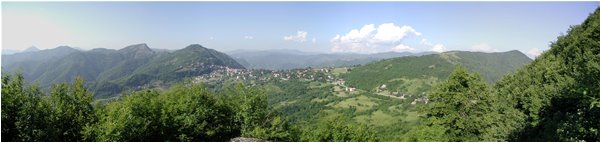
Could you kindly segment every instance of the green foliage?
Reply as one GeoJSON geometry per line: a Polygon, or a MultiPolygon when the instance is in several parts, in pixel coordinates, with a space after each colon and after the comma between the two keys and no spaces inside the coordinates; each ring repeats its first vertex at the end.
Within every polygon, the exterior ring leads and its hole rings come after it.
{"type": "Polygon", "coordinates": [[[92,97],[83,86],[83,79],[77,79],[75,84],[71,85],[64,84],[56,85],[49,96],[44,96],[39,90],[37,86],[28,86],[24,84],[22,75],[12,76],[8,75],[2,77],[2,128],[3,140],[12,141],[78,141],[84,139],[84,127],[89,125],[95,121],[95,117],[92,116],[94,109],[91,105],[92,97]]]}
{"type": "Polygon", "coordinates": [[[448,129],[442,126],[433,124],[429,126],[425,125],[421,125],[413,129],[413,130],[406,134],[406,137],[401,141],[405,141],[416,142],[421,141],[425,142],[432,141],[440,142],[449,140],[447,136],[445,134],[448,129]]]}
{"type": "Polygon", "coordinates": [[[36,86],[27,86],[24,84],[23,77],[20,73],[14,76],[8,75],[2,76],[2,92],[1,96],[2,104],[2,117],[1,115],[3,141],[43,141],[47,135],[46,130],[47,126],[45,118],[49,115],[47,111],[43,111],[42,109],[47,107],[39,95],[41,94],[39,90],[36,86]]]}
{"type": "Polygon", "coordinates": [[[161,140],[159,136],[165,136],[160,134],[161,121],[160,109],[162,104],[158,102],[157,93],[152,91],[148,91],[146,92],[138,92],[124,98],[118,102],[113,102],[108,104],[98,111],[96,111],[99,120],[98,123],[89,128],[89,136],[97,141],[140,141],[156,139],[157,140],[161,140]]]}
{"type": "Polygon", "coordinates": [[[360,125],[352,125],[348,124],[347,118],[341,117],[334,117],[334,118],[320,122],[316,128],[305,127],[302,132],[302,137],[301,135],[300,141],[313,142],[321,142],[325,141],[332,142],[368,142],[379,141],[373,130],[371,130],[364,126],[360,125]]]}
{"type": "Polygon", "coordinates": [[[46,99],[46,102],[49,106],[48,110],[50,114],[47,120],[52,126],[47,131],[49,134],[51,140],[70,141],[77,141],[83,139],[82,132],[85,126],[93,122],[95,119],[92,115],[95,109],[92,106],[92,94],[88,92],[84,85],[83,79],[77,78],[75,82],[72,86],[65,84],[61,84],[55,85],[50,95],[49,99],[46,99]]]}
{"type": "MultiPolygon", "coordinates": [[[[431,102],[423,109],[424,116],[423,127],[414,135],[423,135],[423,133],[427,133],[444,130],[444,139],[451,141],[488,141],[505,139],[497,129],[509,129],[507,128],[497,128],[504,125],[503,119],[500,114],[503,108],[507,109],[496,104],[498,99],[479,75],[469,73],[459,65],[446,81],[436,86],[428,95],[431,102]],[[433,130],[438,128],[444,128],[441,130],[433,130]]],[[[438,136],[432,138],[440,137],[438,136]]]]}
{"type": "Polygon", "coordinates": [[[121,100],[107,104],[102,112],[97,112],[102,114],[95,133],[99,141],[196,141],[201,140],[224,141],[240,133],[235,126],[234,118],[229,117],[234,114],[231,108],[227,106],[220,100],[203,88],[196,85],[190,86],[176,86],[167,92],[161,93],[149,90],[137,92],[125,97],[121,100]]]}
{"type": "Polygon", "coordinates": [[[528,141],[600,141],[600,122],[600,108],[594,106],[600,97],[600,54],[600,8],[593,13],[580,25],[571,27],[567,35],[560,36],[557,41],[551,44],[551,49],[540,56],[534,62],[499,82],[496,87],[502,96],[511,99],[507,102],[527,116],[522,124],[521,130],[513,133],[514,140],[528,141]]]}

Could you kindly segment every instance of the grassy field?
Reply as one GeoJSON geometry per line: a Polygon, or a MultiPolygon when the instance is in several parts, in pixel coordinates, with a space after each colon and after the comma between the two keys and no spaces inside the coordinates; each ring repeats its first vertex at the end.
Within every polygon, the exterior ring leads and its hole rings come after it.
{"type": "Polygon", "coordinates": [[[331,105],[335,108],[349,108],[351,107],[356,108],[356,112],[362,112],[372,108],[378,105],[377,103],[378,99],[368,97],[364,96],[360,95],[362,96],[353,97],[334,104],[329,104],[331,105]]]}

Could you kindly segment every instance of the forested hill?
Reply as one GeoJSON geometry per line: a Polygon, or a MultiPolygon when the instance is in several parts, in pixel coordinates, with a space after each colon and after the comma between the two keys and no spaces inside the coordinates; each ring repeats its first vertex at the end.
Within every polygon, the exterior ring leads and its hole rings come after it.
{"type": "Polygon", "coordinates": [[[494,87],[487,86],[478,75],[473,75],[461,68],[454,72],[447,80],[435,87],[428,95],[431,102],[420,111],[424,115],[421,125],[411,132],[405,140],[410,141],[600,141],[600,67],[600,7],[580,25],[572,26],[566,35],[559,36],[557,40],[551,44],[551,48],[538,57],[531,63],[504,77],[496,83],[494,87]]]}
{"type": "Polygon", "coordinates": [[[151,49],[145,44],[134,44],[118,50],[99,48],[86,51],[77,50],[70,47],[62,46],[57,48],[2,56],[2,71],[6,73],[21,72],[27,81],[32,82],[37,82],[43,88],[49,88],[51,84],[72,81],[75,77],[80,76],[89,82],[85,85],[95,92],[96,97],[103,97],[109,95],[113,95],[127,89],[147,86],[154,82],[159,82],[153,85],[160,85],[166,82],[176,81],[186,77],[209,73],[218,68],[236,68],[238,69],[245,68],[227,55],[212,49],[209,49],[197,44],[190,45],[185,48],[171,52],[158,52],[151,49]]]}
{"type": "Polygon", "coordinates": [[[500,98],[508,98],[506,104],[518,110],[517,116],[522,115],[523,119],[515,119],[511,121],[516,123],[518,132],[512,133],[516,140],[523,141],[600,141],[600,24],[600,7],[580,25],[572,26],[566,35],[559,36],[556,41],[551,44],[551,48],[530,64],[520,69],[515,73],[500,80],[495,87],[498,92],[500,98]]]}
{"type": "Polygon", "coordinates": [[[457,64],[464,66],[469,70],[478,73],[482,76],[490,83],[495,82],[505,75],[531,62],[531,59],[517,50],[512,51],[492,53],[473,52],[463,51],[451,51],[438,54],[419,56],[401,57],[389,59],[368,64],[354,68],[347,74],[343,76],[348,84],[364,90],[373,90],[384,85],[389,90],[394,90],[402,92],[415,93],[420,93],[429,89],[434,84],[447,78],[457,64]]]}

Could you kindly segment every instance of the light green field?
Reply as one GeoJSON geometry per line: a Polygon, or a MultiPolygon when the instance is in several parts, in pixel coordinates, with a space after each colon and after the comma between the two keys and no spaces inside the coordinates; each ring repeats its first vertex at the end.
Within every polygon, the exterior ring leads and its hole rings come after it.
{"type": "Polygon", "coordinates": [[[337,85],[333,87],[334,91],[333,94],[339,97],[348,97],[348,95],[346,93],[345,88],[340,87],[342,86],[337,86],[337,85]]]}
{"type": "Polygon", "coordinates": [[[388,88],[392,90],[389,91],[394,91],[405,92],[414,95],[418,95],[422,93],[423,88],[429,86],[433,86],[439,82],[439,79],[435,77],[429,77],[425,78],[417,78],[413,79],[401,78],[397,78],[389,80],[388,82],[390,85],[390,87],[395,87],[393,88],[388,88]]]}
{"type": "Polygon", "coordinates": [[[401,118],[395,117],[383,112],[384,111],[379,110],[374,112],[373,112],[371,116],[371,120],[374,122],[378,122],[377,123],[373,123],[374,125],[379,126],[385,126],[390,125],[397,122],[400,122],[401,118]]]}
{"type": "Polygon", "coordinates": [[[285,101],[278,103],[275,107],[275,108],[279,108],[284,107],[290,104],[295,103],[298,101],[296,100],[291,100],[289,101],[285,101]]]}
{"type": "Polygon", "coordinates": [[[380,126],[387,126],[391,125],[395,123],[401,122],[401,121],[403,118],[399,116],[393,116],[382,111],[376,111],[369,115],[362,115],[354,117],[354,118],[356,121],[356,122],[369,125],[380,126]]]}
{"type": "Polygon", "coordinates": [[[376,103],[377,100],[376,99],[364,96],[356,96],[358,97],[354,97],[346,99],[332,106],[335,108],[344,108],[355,107],[357,112],[362,112],[375,106],[379,104],[376,103]]]}
{"type": "Polygon", "coordinates": [[[406,112],[405,112],[407,116],[404,119],[404,121],[411,122],[415,122],[419,119],[419,115],[418,112],[412,111],[408,111],[406,112]]]}
{"type": "Polygon", "coordinates": [[[321,102],[328,101],[328,99],[326,98],[321,99],[319,98],[315,98],[310,101],[315,102],[321,102]]]}
{"type": "Polygon", "coordinates": [[[332,74],[337,76],[344,73],[347,73],[347,68],[335,68],[332,70],[332,74]]]}
{"type": "Polygon", "coordinates": [[[331,84],[326,83],[316,82],[310,82],[309,84],[309,88],[315,88],[326,87],[331,84]]]}

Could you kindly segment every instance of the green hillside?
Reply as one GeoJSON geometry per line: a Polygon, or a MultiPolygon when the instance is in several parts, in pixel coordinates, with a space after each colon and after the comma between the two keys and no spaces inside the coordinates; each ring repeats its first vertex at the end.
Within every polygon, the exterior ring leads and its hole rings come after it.
{"type": "Polygon", "coordinates": [[[517,141],[600,141],[600,97],[600,7],[580,25],[572,26],[566,35],[559,36],[556,41],[551,44],[551,48],[538,57],[535,61],[499,81],[495,88],[501,98],[506,98],[506,104],[518,110],[523,117],[521,121],[517,120],[520,131],[514,135],[517,141]]]}
{"type": "Polygon", "coordinates": [[[454,70],[455,65],[459,64],[465,66],[468,70],[479,73],[490,83],[495,82],[504,75],[509,73],[532,61],[525,55],[518,51],[513,51],[497,53],[488,53],[457,51],[451,51],[438,54],[427,55],[414,57],[404,57],[394,58],[372,63],[354,68],[348,73],[342,76],[346,80],[347,84],[364,90],[374,91],[385,85],[385,90],[402,92],[413,94],[419,94],[431,88],[431,86],[444,79],[454,70]]]}

